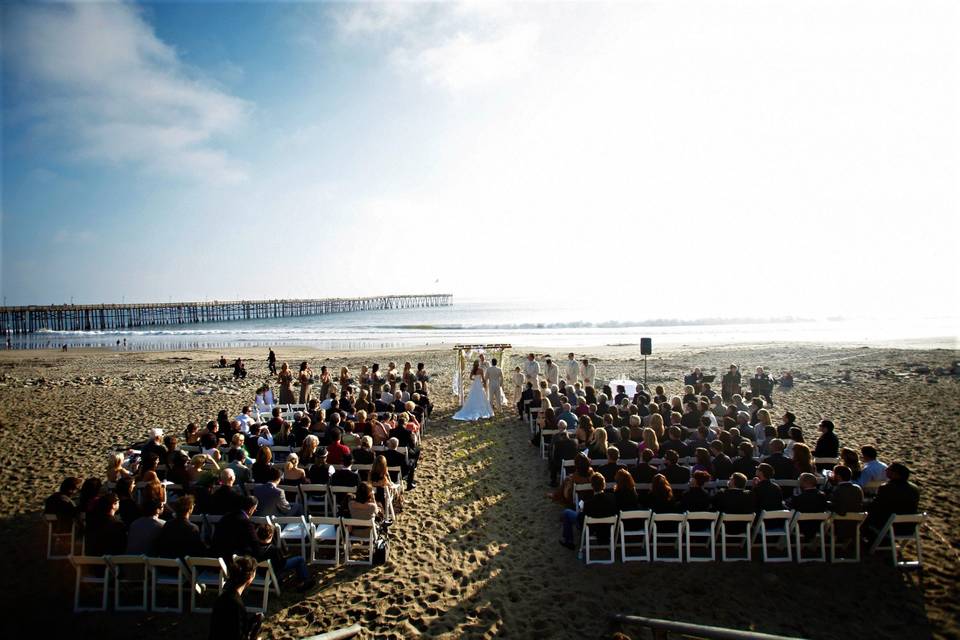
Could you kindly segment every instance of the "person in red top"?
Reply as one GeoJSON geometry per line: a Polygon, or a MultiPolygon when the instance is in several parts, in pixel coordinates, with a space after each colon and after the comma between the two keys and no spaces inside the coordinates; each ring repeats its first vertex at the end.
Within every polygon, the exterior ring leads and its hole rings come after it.
{"type": "Polygon", "coordinates": [[[331,441],[327,446],[327,463],[333,465],[340,465],[344,455],[350,454],[350,449],[341,443],[342,434],[339,428],[335,428],[331,430],[329,437],[331,441]]]}

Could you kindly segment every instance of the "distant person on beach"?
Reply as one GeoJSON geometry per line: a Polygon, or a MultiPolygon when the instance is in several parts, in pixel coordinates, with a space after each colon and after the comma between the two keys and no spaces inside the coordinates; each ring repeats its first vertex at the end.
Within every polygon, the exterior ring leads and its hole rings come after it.
{"type": "Polygon", "coordinates": [[[245,366],[241,358],[238,357],[234,363],[234,370],[233,374],[235,379],[244,379],[246,376],[246,371],[245,366]]]}
{"type": "Polygon", "coordinates": [[[774,404],[772,400],[773,382],[772,378],[766,372],[763,367],[757,367],[755,374],[751,379],[750,383],[751,387],[751,392],[754,397],[761,396],[771,406],[774,404]]]}
{"type": "Polygon", "coordinates": [[[292,390],[293,374],[290,370],[288,365],[285,361],[281,366],[278,376],[278,381],[280,385],[279,404],[295,404],[296,400],[292,390]]]}
{"type": "Polygon", "coordinates": [[[269,372],[273,375],[277,375],[276,364],[276,355],[272,348],[269,350],[268,359],[267,357],[268,362],[269,372]]]}
{"type": "MultiPolygon", "coordinates": [[[[227,364],[227,360],[224,355],[221,355],[220,359],[219,360],[219,368],[226,368],[227,364]]],[[[117,343],[119,347],[120,342],[119,339],[117,343]]]]}

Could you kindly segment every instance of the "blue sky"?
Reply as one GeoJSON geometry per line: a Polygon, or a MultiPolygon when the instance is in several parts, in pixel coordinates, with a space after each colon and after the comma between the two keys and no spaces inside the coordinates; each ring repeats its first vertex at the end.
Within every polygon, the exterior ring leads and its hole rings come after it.
{"type": "Polygon", "coordinates": [[[958,9],[950,2],[846,2],[452,3],[108,3],[3,5],[2,250],[0,284],[6,304],[360,295],[443,290],[462,297],[582,297],[636,306],[654,316],[772,315],[890,310],[890,299],[956,314],[959,294],[955,256],[960,172],[958,9]],[[618,302],[627,290],[647,289],[657,300],[618,302]]]}

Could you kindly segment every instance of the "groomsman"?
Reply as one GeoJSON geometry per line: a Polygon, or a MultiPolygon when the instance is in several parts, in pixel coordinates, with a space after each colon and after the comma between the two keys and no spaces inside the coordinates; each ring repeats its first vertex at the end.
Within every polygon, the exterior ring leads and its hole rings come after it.
{"type": "Polygon", "coordinates": [[[512,381],[514,386],[514,402],[519,400],[523,390],[525,380],[525,376],[522,371],[520,366],[516,366],[512,377],[512,381]]]}
{"type": "Polygon", "coordinates": [[[527,357],[527,361],[524,366],[525,382],[531,384],[534,389],[539,389],[539,378],[541,370],[538,362],[536,362],[534,353],[530,353],[527,357]]]}
{"type": "Polygon", "coordinates": [[[583,384],[584,388],[588,386],[594,386],[595,382],[595,371],[596,373],[595,365],[589,363],[588,359],[585,358],[581,361],[582,365],[580,369],[580,373],[583,379],[583,384]]]}
{"type": "Polygon", "coordinates": [[[560,372],[558,366],[552,362],[552,359],[548,357],[545,361],[545,370],[544,374],[546,378],[548,386],[551,385],[558,385],[560,372]]]}
{"type": "Polygon", "coordinates": [[[572,387],[578,381],[580,369],[578,364],[575,359],[575,355],[572,352],[568,354],[568,359],[565,365],[565,380],[568,386],[572,387]]]}

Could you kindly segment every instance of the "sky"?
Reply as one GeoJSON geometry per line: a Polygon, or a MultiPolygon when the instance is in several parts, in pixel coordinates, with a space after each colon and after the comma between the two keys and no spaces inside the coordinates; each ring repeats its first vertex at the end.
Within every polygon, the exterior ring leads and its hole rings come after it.
{"type": "Polygon", "coordinates": [[[0,204],[0,283],[5,304],[31,304],[317,297],[446,292],[460,299],[582,300],[584,304],[658,317],[913,314],[960,316],[960,269],[957,254],[960,172],[960,10],[954,1],[670,1],[625,3],[15,3],[2,5],[2,200],[0,204]]]}

